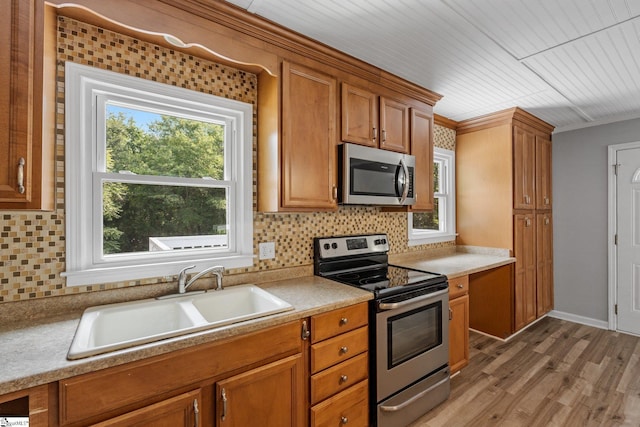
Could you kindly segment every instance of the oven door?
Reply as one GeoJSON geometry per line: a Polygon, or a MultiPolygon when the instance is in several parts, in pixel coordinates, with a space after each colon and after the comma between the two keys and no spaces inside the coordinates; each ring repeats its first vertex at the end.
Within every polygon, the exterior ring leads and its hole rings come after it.
{"type": "Polygon", "coordinates": [[[448,364],[449,353],[448,338],[449,331],[448,310],[448,289],[444,289],[422,295],[418,295],[406,300],[382,300],[376,303],[377,308],[376,321],[376,363],[377,385],[376,397],[378,402],[412,384],[448,364]]]}

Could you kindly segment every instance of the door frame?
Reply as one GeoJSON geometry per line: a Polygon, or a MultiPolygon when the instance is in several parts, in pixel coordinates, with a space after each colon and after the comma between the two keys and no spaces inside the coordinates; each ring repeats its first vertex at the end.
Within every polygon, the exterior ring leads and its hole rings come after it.
{"type": "Polygon", "coordinates": [[[617,230],[617,193],[616,195],[617,181],[615,171],[616,159],[618,151],[629,149],[640,149],[640,141],[610,145],[608,147],[608,234],[608,328],[611,330],[617,330],[617,316],[615,312],[615,306],[617,303],[617,248],[615,242],[615,237],[617,230]]]}

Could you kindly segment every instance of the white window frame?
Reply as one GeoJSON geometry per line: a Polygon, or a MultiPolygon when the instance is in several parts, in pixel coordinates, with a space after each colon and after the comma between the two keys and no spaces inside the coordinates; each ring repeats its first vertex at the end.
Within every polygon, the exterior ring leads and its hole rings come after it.
{"type": "Polygon", "coordinates": [[[439,204],[439,217],[441,222],[440,230],[427,230],[423,229],[413,230],[413,213],[408,213],[408,246],[414,246],[456,240],[455,221],[455,151],[434,147],[434,162],[438,161],[442,162],[441,178],[440,185],[440,193],[435,193],[434,197],[440,199],[439,204]]]}
{"type": "Polygon", "coordinates": [[[65,68],[65,186],[66,220],[66,286],[73,286],[124,281],[175,275],[185,266],[196,265],[195,272],[214,265],[234,268],[253,266],[252,146],[253,108],[250,104],[87,66],[67,62],[65,68]],[[227,190],[229,247],[223,250],[216,248],[119,254],[102,256],[102,184],[115,178],[120,182],[151,184],[155,183],[220,188],[227,190]],[[104,171],[105,156],[105,103],[142,106],[147,110],[211,122],[225,124],[225,177],[221,180],[194,178],[156,177],[108,173],[104,171]]]}

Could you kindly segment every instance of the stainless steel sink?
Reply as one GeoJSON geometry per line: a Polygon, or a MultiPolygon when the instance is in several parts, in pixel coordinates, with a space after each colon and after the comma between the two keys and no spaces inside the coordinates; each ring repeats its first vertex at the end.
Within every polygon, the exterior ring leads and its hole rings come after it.
{"type": "Polygon", "coordinates": [[[227,325],[260,317],[292,310],[293,306],[268,292],[254,285],[238,285],[221,290],[197,294],[186,294],[180,297],[162,300],[150,299],[139,301],[91,307],[83,313],[67,357],[72,360],[152,342],[193,332],[227,325]]]}

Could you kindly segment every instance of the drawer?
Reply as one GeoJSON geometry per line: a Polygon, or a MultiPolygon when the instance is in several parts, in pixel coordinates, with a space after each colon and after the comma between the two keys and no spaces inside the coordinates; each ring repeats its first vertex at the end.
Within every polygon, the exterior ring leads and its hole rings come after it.
{"type": "Polygon", "coordinates": [[[311,427],[329,426],[333,427],[342,425],[365,426],[369,426],[368,413],[369,409],[368,394],[368,381],[365,380],[359,383],[311,408],[311,427]]]}
{"type": "Polygon", "coordinates": [[[311,322],[311,342],[315,343],[358,328],[368,324],[368,304],[367,302],[338,309],[312,317],[311,322]]]}
{"type": "Polygon", "coordinates": [[[368,350],[368,328],[364,327],[355,330],[324,341],[311,345],[311,373],[316,373],[322,370],[344,361],[368,350]]]}
{"type": "Polygon", "coordinates": [[[313,405],[344,390],[368,377],[368,354],[366,352],[316,374],[311,377],[311,404],[313,405]]]}
{"type": "Polygon", "coordinates": [[[467,294],[469,290],[469,277],[470,276],[466,275],[447,280],[449,283],[449,299],[453,299],[459,296],[467,294]]]}

